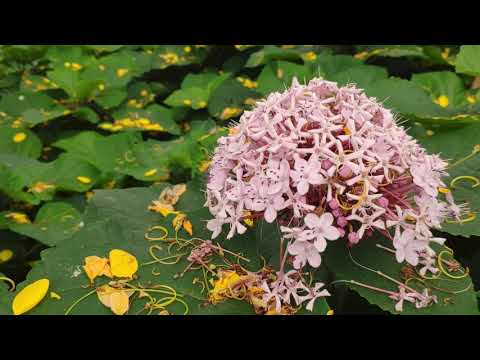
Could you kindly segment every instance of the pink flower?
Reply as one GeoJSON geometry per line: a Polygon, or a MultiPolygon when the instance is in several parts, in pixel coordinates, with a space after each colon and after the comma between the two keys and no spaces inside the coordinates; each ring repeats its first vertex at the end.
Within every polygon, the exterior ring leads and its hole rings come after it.
{"type": "Polygon", "coordinates": [[[319,267],[321,263],[321,257],[318,250],[314,245],[307,241],[298,240],[288,246],[288,252],[295,256],[293,264],[295,269],[299,269],[305,266],[307,262],[311,266],[315,268],[319,267]]]}
{"type": "Polygon", "coordinates": [[[305,223],[307,227],[311,229],[311,238],[316,240],[314,242],[316,248],[319,252],[323,252],[327,246],[326,239],[331,240],[335,240],[339,238],[340,234],[337,228],[332,225],[334,218],[331,213],[326,212],[319,217],[315,214],[311,213],[305,216],[305,223]]]}
{"type": "Polygon", "coordinates": [[[410,229],[406,229],[401,235],[394,238],[393,244],[396,250],[396,258],[398,262],[403,262],[405,259],[410,265],[414,266],[418,265],[419,261],[419,256],[418,252],[424,249],[428,244],[428,242],[419,240],[416,239],[416,233],[410,229]]]}
{"type": "Polygon", "coordinates": [[[309,162],[297,156],[295,160],[294,169],[290,172],[290,176],[294,182],[294,184],[297,188],[300,195],[305,195],[308,191],[310,184],[314,185],[318,185],[324,183],[324,179],[319,172],[319,165],[314,157],[310,157],[309,162]]]}

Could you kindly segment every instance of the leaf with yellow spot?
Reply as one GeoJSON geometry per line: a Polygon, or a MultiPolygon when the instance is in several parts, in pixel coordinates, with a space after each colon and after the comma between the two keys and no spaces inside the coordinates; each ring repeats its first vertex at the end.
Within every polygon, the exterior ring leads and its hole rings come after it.
{"type": "Polygon", "coordinates": [[[26,140],[27,139],[27,135],[23,132],[19,132],[14,135],[12,140],[16,143],[20,143],[26,140]]]}
{"type": "Polygon", "coordinates": [[[15,297],[12,304],[12,310],[14,315],[20,315],[25,313],[29,311],[37,305],[43,300],[47,293],[49,288],[50,283],[48,279],[40,279],[22,289],[15,297]]]}
{"type": "Polygon", "coordinates": [[[111,271],[114,276],[119,277],[132,278],[138,269],[138,264],[137,260],[134,256],[127,252],[119,249],[115,249],[110,251],[109,255],[110,265],[111,271]]]}
{"type": "Polygon", "coordinates": [[[93,181],[88,177],[84,176],[77,176],[76,178],[80,183],[85,184],[89,184],[93,181]]]}

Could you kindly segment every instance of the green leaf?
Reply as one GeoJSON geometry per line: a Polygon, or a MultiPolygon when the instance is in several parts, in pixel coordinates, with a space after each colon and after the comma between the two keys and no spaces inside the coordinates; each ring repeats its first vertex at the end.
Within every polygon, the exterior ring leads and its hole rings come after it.
{"type": "Polygon", "coordinates": [[[453,108],[468,104],[466,97],[465,89],[462,81],[455,73],[447,71],[441,72],[433,72],[417,74],[412,75],[411,81],[419,85],[431,95],[432,101],[437,99],[438,97],[443,96],[447,97],[448,101],[447,107],[453,108]]]}
{"type": "Polygon", "coordinates": [[[247,88],[242,85],[236,80],[232,78],[228,78],[219,85],[212,93],[209,100],[208,110],[211,115],[219,119],[225,120],[231,117],[229,116],[225,116],[224,110],[228,108],[239,110],[233,117],[239,116],[244,107],[245,100],[252,98],[258,98],[260,94],[253,90],[247,88]]]}
{"type": "MultiPolygon", "coordinates": [[[[453,314],[457,315],[478,314],[478,305],[470,276],[454,280],[442,275],[438,280],[424,280],[432,287],[430,294],[435,294],[438,298],[438,303],[426,308],[416,309],[414,305],[406,301],[403,305],[403,310],[400,314],[409,315],[430,315],[453,314]],[[451,291],[469,290],[456,294],[447,293],[435,289],[433,287],[441,288],[451,291]]],[[[398,292],[398,286],[393,282],[356,264],[350,259],[346,243],[341,240],[329,243],[324,258],[329,269],[334,272],[337,280],[353,280],[371,286],[390,291],[398,292]]],[[[383,273],[401,282],[401,270],[406,264],[397,263],[394,254],[375,246],[378,244],[392,248],[391,242],[379,235],[365,239],[351,249],[352,257],[357,263],[383,273]]],[[[349,287],[356,291],[370,303],[378,306],[383,310],[398,314],[394,309],[395,301],[389,298],[387,294],[376,291],[354,284],[348,283],[349,287]]],[[[411,280],[408,285],[418,290],[426,287],[411,280]]],[[[439,247],[437,253],[445,248],[439,247]]]]}
{"type": "Polygon", "coordinates": [[[478,134],[480,134],[480,123],[454,128],[435,127],[427,128],[419,125],[411,127],[410,132],[430,153],[439,153],[442,158],[448,160],[451,165],[447,170],[450,176],[443,181],[451,188],[456,204],[467,203],[472,211],[476,213],[476,217],[473,221],[460,224],[450,223],[444,223],[441,230],[454,235],[459,235],[469,237],[473,235],[480,236],[480,218],[479,214],[480,204],[480,187],[472,187],[475,183],[467,181],[460,181],[453,189],[449,185],[452,180],[459,176],[473,176],[478,178],[480,167],[480,153],[478,152],[468,158],[464,161],[460,161],[475,152],[475,146],[480,143],[478,134]]]}
{"type": "Polygon", "coordinates": [[[37,158],[41,155],[42,147],[42,143],[36,134],[29,130],[20,128],[19,129],[0,125],[0,153],[8,153],[21,155],[33,158],[37,158]]]}
{"type": "Polygon", "coordinates": [[[284,49],[271,45],[269,45],[258,51],[251,54],[245,66],[245,67],[250,68],[256,67],[261,65],[266,64],[271,61],[278,60],[301,60],[300,53],[294,50],[288,49],[284,49]]]}
{"type": "Polygon", "coordinates": [[[341,86],[353,83],[359,88],[367,88],[378,81],[388,79],[388,73],[386,69],[382,67],[370,65],[357,65],[331,75],[328,79],[336,82],[341,86]]]}
{"type": "Polygon", "coordinates": [[[113,52],[118,50],[124,47],[126,45],[86,45],[84,46],[88,48],[99,52],[113,52]]]}
{"type": "Polygon", "coordinates": [[[13,224],[9,226],[11,230],[37,240],[46,245],[51,246],[57,245],[64,240],[70,237],[83,226],[82,217],[80,213],[71,205],[63,202],[49,202],[41,207],[37,214],[34,222],[29,224],[13,224]]]}
{"type": "Polygon", "coordinates": [[[191,106],[195,110],[203,108],[206,106],[209,96],[209,92],[205,89],[195,87],[191,87],[191,88],[176,90],[164,101],[167,105],[175,107],[182,106],[191,106]]]}
{"type": "Polygon", "coordinates": [[[309,68],[303,65],[300,65],[284,61],[279,61],[277,62],[272,62],[265,66],[257,79],[258,85],[257,89],[261,94],[266,95],[275,91],[283,91],[290,86],[294,77],[296,77],[302,83],[308,82],[313,76],[313,74],[309,68]]]}
{"type": "Polygon", "coordinates": [[[368,53],[364,56],[368,57],[374,56],[391,57],[395,58],[400,57],[408,57],[427,58],[422,47],[417,45],[370,45],[368,46],[359,46],[359,51],[368,53]]]}
{"type": "Polygon", "coordinates": [[[316,60],[308,65],[315,77],[316,76],[323,76],[328,80],[335,74],[346,70],[354,66],[363,65],[363,62],[351,56],[345,55],[339,55],[321,54],[316,60]]]}
{"type": "Polygon", "coordinates": [[[465,74],[473,76],[480,76],[480,45],[464,45],[460,47],[460,51],[456,59],[455,68],[456,72],[465,74]]]}

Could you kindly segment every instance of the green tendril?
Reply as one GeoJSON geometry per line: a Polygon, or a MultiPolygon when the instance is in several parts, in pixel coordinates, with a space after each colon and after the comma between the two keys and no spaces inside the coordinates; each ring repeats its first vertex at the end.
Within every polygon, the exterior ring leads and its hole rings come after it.
{"type": "Polygon", "coordinates": [[[11,279],[7,277],[0,277],[0,280],[3,280],[7,282],[11,285],[11,289],[10,287],[9,291],[12,292],[15,290],[16,286],[15,282],[11,279]]]}
{"type": "Polygon", "coordinates": [[[84,300],[88,297],[93,294],[98,290],[96,289],[94,289],[78,299],[68,308],[64,314],[65,315],[69,315],[69,314],[80,302],[84,300]]]}
{"type": "Polygon", "coordinates": [[[442,263],[444,261],[442,257],[445,253],[446,254],[452,255],[452,253],[446,250],[439,252],[437,259],[438,266],[443,274],[453,279],[461,279],[467,277],[469,274],[469,270],[467,267],[462,275],[453,275],[447,271],[444,267],[442,263]]]}

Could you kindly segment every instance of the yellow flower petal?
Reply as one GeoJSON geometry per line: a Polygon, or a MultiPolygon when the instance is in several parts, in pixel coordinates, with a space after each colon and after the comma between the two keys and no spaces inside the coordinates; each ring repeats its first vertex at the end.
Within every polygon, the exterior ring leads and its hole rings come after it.
{"type": "Polygon", "coordinates": [[[183,223],[183,227],[186,232],[191,236],[193,235],[193,230],[191,222],[188,220],[184,220],[183,223]]]}
{"type": "Polygon", "coordinates": [[[12,213],[6,214],[5,217],[9,219],[11,219],[15,222],[19,224],[27,224],[31,222],[27,215],[23,213],[13,212],[12,213]]]}
{"type": "Polygon", "coordinates": [[[308,52],[304,54],[304,58],[308,61],[312,61],[316,60],[317,56],[313,51],[309,51],[311,52],[308,52]]]}
{"type": "Polygon", "coordinates": [[[91,183],[91,179],[89,177],[83,176],[77,176],[76,179],[80,182],[84,184],[88,184],[91,183]]]}
{"type": "Polygon", "coordinates": [[[187,99],[183,100],[184,105],[187,105],[188,106],[192,104],[192,101],[190,99],[187,99]]]}
{"type": "Polygon", "coordinates": [[[8,249],[3,249],[5,250],[0,251],[0,264],[3,263],[7,262],[12,258],[14,254],[12,250],[8,249]]]}
{"type": "Polygon", "coordinates": [[[443,107],[447,107],[449,105],[449,101],[448,97],[444,95],[440,95],[434,102],[440,106],[443,107]]]}
{"type": "Polygon", "coordinates": [[[61,296],[55,292],[50,292],[50,298],[57,300],[60,300],[61,298],[61,296]]]}
{"type": "Polygon", "coordinates": [[[47,183],[43,182],[37,182],[31,187],[29,189],[30,192],[41,193],[45,191],[46,190],[55,188],[56,187],[52,184],[47,183]]]}
{"type": "Polygon", "coordinates": [[[49,279],[42,279],[38,280],[22,289],[15,297],[12,304],[13,315],[20,315],[27,312],[33,308],[41,302],[46,295],[48,291],[49,287],[49,279]]]}
{"type": "Polygon", "coordinates": [[[138,268],[138,263],[136,258],[132,255],[125,251],[116,249],[110,251],[109,256],[110,264],[112,273],[114,276],[121,277],[131,278],[137,272],[138,268]]]}
{"type": "Polygon", "coordinates": [[[128,311],[129,307],[129,297],[126,293],[125,291],[116,291],[111,294],[110,299],[110,307],[113,313],[117,315],[123,315],[128,311]]]}
{"type": "Polygon", "coordinates": [[[144,176],[149,177],[155,175],[157,173],[157,169],[153,169],[146,171],[144,174],[144,176]]]}
{"type": "Polygon", "coordinates": [[[88,256],[84,258],[85,264],[83,267],[85,272],[92,283],[96,277],[104,275],[110,278],[114,277],[113,276],[110,267],[108,263],[109,260],[106,258],[101,258],[97,256],[88,256]]]}
{"type": "Polygon", "coordinates": [[[331,309],[327,311],[326,315],[334,315],[334,311],[335,310],[331,309]]]}
{"type": "Polygon", "coordinates": [[[71,66],[72,70],[77,71],[81,70],[82,69],[82,65],[77,63],[72,63],[71,66]]]}
{"type": "Polygon", "coordinates": [[[13,142],[17,143],[24,142],[22,141],[26,140],[27,136],[28,135],[23,132],[19,132],[14,135],[12,141],[13,139],[13,142]]]}
{"type": "Polygon", "coordinates": [[[119,68],[121,69],[117,69],[116,73],[117,77],[121,78],[125,76],[129,71],[130,70],[123,68],[119,68]]]}

